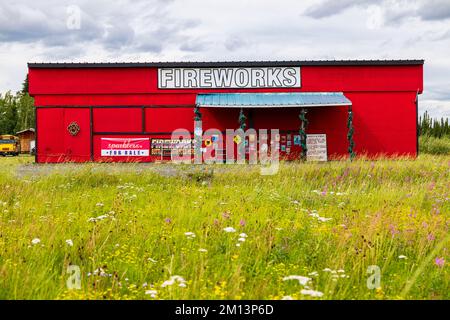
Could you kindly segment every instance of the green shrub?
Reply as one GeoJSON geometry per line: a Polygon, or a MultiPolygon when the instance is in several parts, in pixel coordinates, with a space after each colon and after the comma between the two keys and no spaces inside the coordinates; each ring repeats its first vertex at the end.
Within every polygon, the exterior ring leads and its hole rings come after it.
{"type": "Polygon", "coordinates": [[[420,136],[419,141],[419,152],[422,153],[448,155],[450,154],[450,138],[446,137],[438,138],[430,136],[420,136]]]}

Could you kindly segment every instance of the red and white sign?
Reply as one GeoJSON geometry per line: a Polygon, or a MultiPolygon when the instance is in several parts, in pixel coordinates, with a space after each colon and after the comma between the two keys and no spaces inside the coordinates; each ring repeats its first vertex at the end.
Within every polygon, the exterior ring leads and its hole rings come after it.
{"type": "Polygon", "coordinates": [[[101,138],[101,156],[149,156],[150,142],[149,138],[101,138]]]}

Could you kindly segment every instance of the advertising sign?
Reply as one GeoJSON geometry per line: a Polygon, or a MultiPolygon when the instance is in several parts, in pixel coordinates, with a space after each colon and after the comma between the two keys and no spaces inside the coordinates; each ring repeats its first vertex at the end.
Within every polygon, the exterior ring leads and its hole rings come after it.
{"type": "Polygon", "coordinates": [[[307,148],[307,161],[327,161],[327,149],[326,134],[307,134],[306,142],[307,148]]]}
{"type": "Polygon", "coordinates": [[[150,147],[149,138],[101,138],[101,156],[149,156],[149,151],[150,147]]]}
{"type": "Polygon", "coordinates": [[[165,156],[170,157],[171,155],[172,149],[176,149],[180,151],[178,152],[193,154],[193,139],[165,139],[155,138],[151,140],[151,156],[165,156]]]}
{"type": "Polygon", "coordinates": [[[272,67],[228,68],[162,68],[158,69],[158,88],[163,89],[196,89],[237,88],[286,88],[301,87],[301,82],[300,67],[272,67]]]}

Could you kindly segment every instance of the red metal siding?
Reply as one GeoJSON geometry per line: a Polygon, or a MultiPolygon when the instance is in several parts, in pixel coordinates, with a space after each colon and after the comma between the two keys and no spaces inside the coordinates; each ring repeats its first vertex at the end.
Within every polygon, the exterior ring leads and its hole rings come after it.
{"type": "MultiPolygon", "coordinates": [[[[203,90],[161,90],[157,88],[157,68],[44,69],[30,69],[30,92],[35,96],[35,104],[40,107],[37,112],[38,162],[85,161],[90,160],[90,108],[73,108],[77,106],[93,106],[93,132],[142,133],[137,137],[171,137],[163,134],[181,127],[193,132],[193,108],[197,92],[270,92],[291,91],[314,92],[341,91],[353,102],[355,152],[375,156],[380,154],[393,155],[397,154],[415,156],[417,148],[416,129],[416,111],[415,100],[417,92],[423,92],[423,69],[421,65],[402,66],[305,66],[301,68],[302,87],[297,89],[225,89],[203,90]],[[81,129],[77,136],[70,136],[66,128],[71,121],[77,121],[81,129]],[[136,106],[136,108],[95,108],[95,106],[136,106]],[[142,106],[146,106],[144,116],[142,120],[142,106]],[[156,133],[143,136],[143,132],[156,133]],[[54,108],[59,106],[68,108],[54,108]]],[[[330,158],[348,155],[347,126],[347,107],[342,107],[308,108],[309,125],[306,133],[327,133],[328,154],[330,158]]],[[[278,109],[245,110],[248,118],[251,111],[254,128],[297,132],[300,124],[298,108],[278,109]]],[[[224,109],[202,108],[203,129],[216,128],[222,131],[238,127],[238,109],[224,109]]],[[[95,160],[106,160],[100,157],[99,134],[95,134],[93,148],[95,160]]],[[[143,161],[156,160],[151,157],[142,157],[131,161],[143,161]]],[[[113,161],[130,161],[123,157],[113,161]]],[[[299,151],[293,145],[292,152],[299,151]]],[[[124,134],[115,136],[128,137],[124,134]]]]}
{"type": "Polygon", "coordinates": [[[37,162],[53,162],[70,161],[81,162],[90,160],[90,118],[89,109],[83,108],[39,108],[37,111],[37,128],[38,132],[37,149],[37,162]],[[73,136],[68,132],[67,128],[71,122],[76,122],[80,128],[79,134],[73,136]]]}
{"type": "Polygon", "coordinates": [[[93,124],[94,132],[142,132],[142,108],[94,108],[93,113],[93,124]]]}

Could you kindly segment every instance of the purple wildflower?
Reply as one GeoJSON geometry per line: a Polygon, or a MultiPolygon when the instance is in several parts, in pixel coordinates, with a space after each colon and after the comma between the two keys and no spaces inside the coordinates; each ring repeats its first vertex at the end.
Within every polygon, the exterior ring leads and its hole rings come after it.
{"type": "Polygon", "coordinates": [[[441,258],[436,258],[435,260],[435,264],[439,267],[444,267],[445,263],[445,262],[444,258],[440,257],[441,258]]]}
{"type": "Polygon", "coordinates": [[[243,219],[241,219],[239,223],[241,227],[242,226],[245,226],[246,225],[246,221],[243,219]]]}

